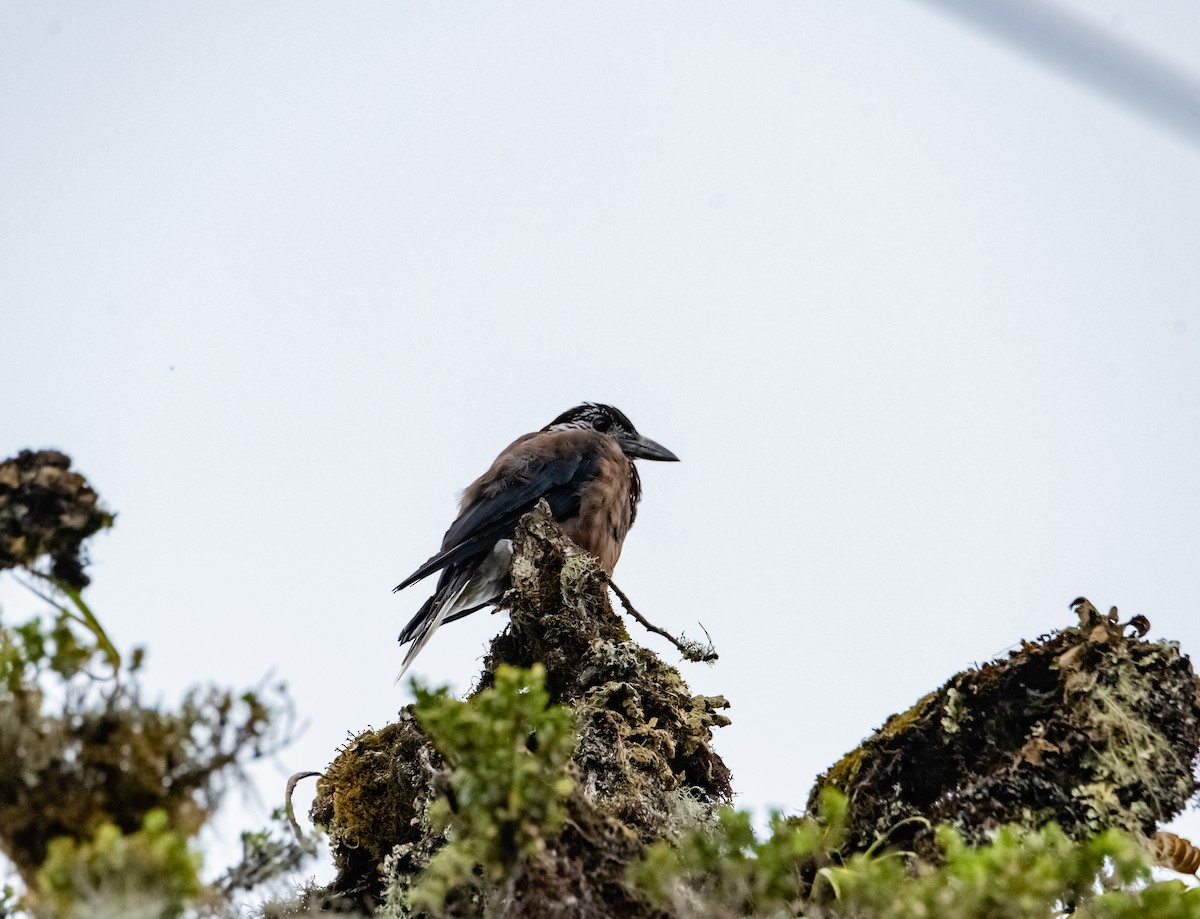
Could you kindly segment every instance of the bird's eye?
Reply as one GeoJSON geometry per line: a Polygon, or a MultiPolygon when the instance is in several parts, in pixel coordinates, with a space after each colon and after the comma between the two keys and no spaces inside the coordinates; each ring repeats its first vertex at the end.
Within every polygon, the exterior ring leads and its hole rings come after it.
{"type": "Polygon", "coordinates": [[[611,419],[601,416],[594,421],[593,426],[596,431],[603,433],[608,431],[611,426],[611,419]]]}

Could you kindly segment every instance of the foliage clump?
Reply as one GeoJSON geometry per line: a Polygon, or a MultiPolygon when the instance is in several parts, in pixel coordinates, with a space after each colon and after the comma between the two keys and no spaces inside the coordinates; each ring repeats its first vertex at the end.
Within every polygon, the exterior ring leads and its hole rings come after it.
{"type": "Polygon", "coordinates": [[[433,784],[441,792],[425,814],[428,826],[444,843],[415,874],[398,869],[409,847],[399,846],[384,868],[390,882],[382,912],[397,916],[484,916],[510,919],[554,915],[591,919],[658,915],[626,881],[623,869],[641,850],[634,833],[618,820],[599,811],[581,791],[581,768],[572,758],[575,745],[574,714],[568,706],[551,704],[540,665],[528,670],[499,665],[491,685],[465,701],[454,700],[444,690],[432,693],[418,687],[414,713],[445,765],[433,784]]]}
{"type": "Polygon", "coordinates": [[[50,843],[47,859],[37,874],[37,896],[33,903],[34,915],[60,919],[166,919],[180,915],[187,904],[201,893],[200,855],[190,848],[188,834],[171,829],[167,812],[155,808],[146,813],[141,830],[125,834],[113,823],[102,824],[89,840],[80,842],[70,837],[59,837],[50,843]]]}
{"type": "Polygon", "coordinates": [[[477,694],[469,703],[451,698],[445,689],[434,693],[418,688],[415,714],[446,764],[445,791],[426,814],[434,830],[446,834],[447,842],[432,858],[407,896],[407,904],[416,911],[440,910],[452,890],[469,884],[498,885],[506,880],[520,860],[545,851],[548,839],[559,831],[568,818],[567,799],[575,785],[569,769],[575,741],[570,709],[550,705],[541,666],[527,672],[502,665],[495,673],[492,687],[477,694]]]}
{"type": "Polygon", "coordinates": [[[214,688],[192,691],[174,711],[143,703],[135,679],[137,662],[107,677],[97,677],[106,667],[107,656],[98,643],[60,611],[50,622],[38,617],[12,628],[0,629],[0,849],[16,866],[30,887],[53,839],[65,837],[83,844],[108,824],[125,833],[139,832],[149,811],[162,811],[173,828],[190,835],[196,832],[217,803],[225,784],[225,773],[239,763],[273,748],[279,740],[271,735],[271,708],[254,692],[237,693],[214,688]]]}
{"type": "Polygon", "coordinates": [[[0,625],[0,851],[13,863],[25,886],[24,906],[45,919],[91,916],[176,917],[199,894],[198,857],[189,845],[244,762],[273,751],[284,741],[286,727],[277,716],[287,708],[282,689],[269,703],[259,691],[235,692],[214,687],[193,690],[173,709],[144,703],[136,681],[144,656],[138,649],[125,662],[84,600],[83,539],[112,522],[112,515],[100,509],[97,495],[61,452],[25,452],[0,464],[0,568],[20,568],[27,586],[49,605],[48,610],[16,625],[0,625]]]}
{"type": "Polygon", "coordinates": [[[934,858],[929,861],[882,848],[843,858],[846,801],[837,792],[825,791],[814,815],[791,819],[775,814],[767,837],[758,839],[746,814],[723,810],[716,826],[692,832],[673,845],[663,842],[650,847],[644,860],[631,868],[631,878],[672,919],[785,919],[1055,919],[1069,913],[1080,919],[1193,919],[1200,916],[1200,889],[1188,889],[1179,881],[1153,881],[1148,851],[1137,841],[1114,829],[1076,841],[1052,823],[1038,830],[1009,826],[1000,828],[978,847],[968,844],[956,829],[944,825],[934,831],[934,858]]]}
{"type": "Polygon", "coordinates": [[[837,853],[844,837],[845,799],[835,792],[825,794],[817,816],[791,819],[778,812],[771,814],[768,836],[760,841],[755,832],[749,812],[720,808],[713,823],[690,830],[677,839],[661,841],[647,848],[643,859],[630,866],[631,881],[670,916],[718,919],[728,916],[794,916],[813,899],[813,884],[819,873],[839,863],[837,853]]]}

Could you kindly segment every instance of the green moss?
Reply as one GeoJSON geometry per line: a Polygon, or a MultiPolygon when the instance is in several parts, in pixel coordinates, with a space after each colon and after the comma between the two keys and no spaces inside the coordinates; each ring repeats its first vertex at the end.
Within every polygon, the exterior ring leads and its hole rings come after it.
{"type": "Polygon", "coordinates": [[[425,811],[436,796],[432,781],[441,771],[441,759],[429,743],[409,708],[402,712],[400,720],[381,729],[363,731],[347,743],[319,780],[310,816],[313,822],[327,831],[339,878],[326,897],[316,896],[317,902],[327,905],[341,903],[369,906],[379,900],[390,876],[410,877],[422,869],[441,842],[441,835],[429,827],[425,811]],[[381,869],[391,859],[388,874],[381,869]]]}

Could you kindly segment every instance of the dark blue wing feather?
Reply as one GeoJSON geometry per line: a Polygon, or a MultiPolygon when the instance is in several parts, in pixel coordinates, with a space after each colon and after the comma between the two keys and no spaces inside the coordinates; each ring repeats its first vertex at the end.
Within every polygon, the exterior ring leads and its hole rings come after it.
{"type": "Polygon", "coordinates": [[[580,487],[595,474],[596,457],[589,451],[560,456],[529,464],[519,473],[497,483],[490,495],[480,498],[464,509],[446,533],[440,550],[394,589],[398,591],[435,572],[490,551],[498,540],[512,537],[517,523],[542,498],[546,499],[556,520],[563,520],[578,514],[580,503],[580,487]]]}

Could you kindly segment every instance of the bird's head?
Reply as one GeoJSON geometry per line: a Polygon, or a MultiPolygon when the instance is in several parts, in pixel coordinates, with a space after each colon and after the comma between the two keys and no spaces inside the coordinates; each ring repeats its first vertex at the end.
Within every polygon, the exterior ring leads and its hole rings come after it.
{"type": "Polygon", "coordinates": [[[612,437],[628,457],[674,462],[679,459],[673,452],[652,440],[639,434],[627,416],[612,405],[594,403],[583,403],[564,412],[542,430],[547,431],[572,430],[590,430],[612,437]]]}

